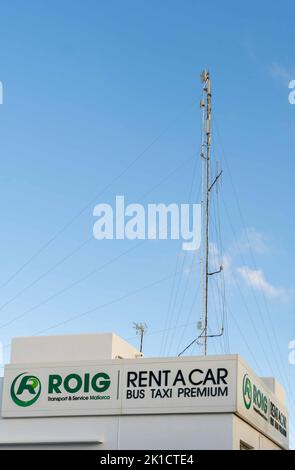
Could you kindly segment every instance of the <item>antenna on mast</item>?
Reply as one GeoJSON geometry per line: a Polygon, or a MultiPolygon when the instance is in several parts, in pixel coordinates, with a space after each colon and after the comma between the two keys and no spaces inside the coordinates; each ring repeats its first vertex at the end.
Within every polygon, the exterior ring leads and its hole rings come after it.
{"type": "Polygon", "coordinates": [[[133,325],[134,329],[135,328],[137,336],[138,335],[140,335],[140,351],[142,354],[143,348],[143,339],[144,335],[146,332],[148,327],[147,327],[146,323],[138,323],[134,322],[133,325]]]}
{"type": "Polygon", "coordinates": [[[205,96],[201,102],[202,116],[203,116],[201,152],[202,166],[202,234],[201,257],[201,276],[202,296],[201,319],[197,326],[202,330],[199,343],[203,348],[203,353],[207,356],[207,343],[209,337],[221,336],[223,333],[223,326],[220,334],[216,335],[208,335],[208,304],[209,282],[209,277],[222,271],[222,266],[217,270],[213,272],[209,272],[209,233],[210,211],[210,192],[217,182],[223,171],[219,171],[212,183],[210,177],[210,164],[211,142],[211,81],[209,71],[205,70],[201,74],[201,81],[203,85],[203,92],[205,96]]]}
{"type": "Polygon", "coordinates": [[[217,269],[212,272],[209,271],[209,253],[210,247],[209,238],[210,208],[210,198],[211,190],[215,187],[218,192],[218,183],[223,171],[218,171],[218,167],[216,167],[216,177],[211,182],[210,167],[211,137],[211,81],[209,71],[205,70],[201,73],[201,81],[203,85],[203,96],[200,105],[202,112],[201,156],[202,168],[202,184],[201,207],[201,239],[200,262],[201,298],[201,310],[200,319],[197,323],[197,327],[200,332],[198,336],[184,349],[177,355],[180,356],[186,352],[193,344],[197,343],[201,348],[203,354],[207,355],[208,347],[208,338],[219,337],[223,335],[224,331],[224,325],[222,324],[220,333],[216,334],[208,334],[208,320],[209,278],[224,271],[222,265],[217,269]]]}

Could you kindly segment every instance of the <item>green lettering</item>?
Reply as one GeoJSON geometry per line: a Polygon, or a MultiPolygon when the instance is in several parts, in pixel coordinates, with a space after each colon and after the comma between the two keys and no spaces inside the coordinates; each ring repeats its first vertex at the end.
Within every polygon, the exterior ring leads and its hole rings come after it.
{"type": "Polygon", "coordinates": [[[49,377],[48,388],[48,392],[49,394],[54,393],[61,393],[59,386],[60,387],[62,383],[62,377],[59,375],[50,375],[49,377]]]}
{"type": "Polygon", "coordinates": [[[69,393],[76,393],[82,386],[82,378],[77,374],[70,374],[65,378],[64,382],[64,386],[65,390],[69,393]],[[76,384],[71,386],[70,383],[71,379],[72,380],[76,381],[76,384]]]}
{"type": "Polygon", "coordinates": [[[19,395],[23,393],[26,390],[31,394],[35,395],[36,393],[35,388],[38,386],[39,382],[35,377],[26,376],[24,377],[23,377],[18,388],[18,390],[16,394],[19,395]]]}
{"type": "Polygon", "coordinates": [[[99,392],[103,392],[107,390],[109,388],[110,384],[110,378],[108,374],[104,373],[98,373],[92,378],[91,383],[91,385],[94,391],[99,392]]]}

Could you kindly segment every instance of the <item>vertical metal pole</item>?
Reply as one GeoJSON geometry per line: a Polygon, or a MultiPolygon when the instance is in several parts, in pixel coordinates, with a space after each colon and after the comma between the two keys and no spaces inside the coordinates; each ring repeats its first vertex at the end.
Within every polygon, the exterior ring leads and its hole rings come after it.
{"type": "MultiPolygon", "coordinates": [[[[205,285],[205,223],[205,203],[206,199],[205,186],[205,145],[205,112],[204,89],[200,105],[202,114],[202,120],[201,143],[201,175],[202,179],[201,198],[201,236],[200,259],[200,278],[201,300],[200,325],[199,329],[203,331],[205,316],[205,306],[204,302],[205,296],[204,297],[205,285]]],[[[200,350],[203,355],[204,352],[204,342],[202,337],[199,341],[200,350]]]]}
{"type": "Polygon", "coordinates": [[[210,79],[209,72],[206,72],[206,76],[205,89],[207,97],[206,110],[206,207],[205,248],[205,254],[206,258],[205,265],[206,265],[205,272],[205,313],[204,336],[204,352],[207,356],[208,322],[208,287],[209,275],[208,277],[209,269],[209,220],[210,198],[210,160],[211,138],[211,83],[210,79]]]}
{"type": "Polygon", "coordinates": [[[142,353],[143,347],[143,343],[144,329],[142,329],[141,332],[140,348],[140,350],[141,354],[142,353]]]}
{"type": "Polygon", "coordinates": [[[137,336],[138,335],[140,335],[140,351],[142,354],[143,348],[143,343],[144,335],[147,330],[147,325],[144,323],[136,323],[136,321],[133,325],[134,329],[135,328],[137,336]]]}

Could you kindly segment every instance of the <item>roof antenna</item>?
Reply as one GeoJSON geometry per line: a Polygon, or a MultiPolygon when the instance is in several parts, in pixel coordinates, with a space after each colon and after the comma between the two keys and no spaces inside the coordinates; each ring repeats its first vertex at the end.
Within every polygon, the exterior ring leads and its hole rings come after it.
{"type": "Polygon", "coordinates": [[[140,335],[140,353],[144,352],[143,351],[143,338],[148,328],[146,323],[138,323],[134,322],[133,324],[133,328],[136,330],[136,334],[139,335],[140,335]]]}
{"type": "Polygon", "coordinates": [[[201,320],[197,323],[202,332],[198,339],[203,338],[202,344],[204,349],[204,355],[207,355],[207,343],[209,338],[223,335],[223,327],[220,334],[214,335],[208,335],[208,303],[209,277],[219,273],[223,270],[222,266],[213,272],[209,272],[209,246],[210,198],[211,191],[218,181],[222,174],[222,170],[217,174],[213,181],[211,181],[210,170],[211,136],[211,81],[209,71],[204,70],[201,75],[201,81],[203,85],[203,90],[206,99],[202,99],[201,108],[203,113],[202,146],[201,156],[202,158],[202,230],[201,264],[202,298],[201,320]]]}
{"type": "Polygon", "coordinates": [[[213,272],[209,272],[209,238],[210,208],[210,193],[222,174],[222,170],[217,174],[213,181],[211,181],[210,170],[211,136],[211,84],[210,73],[205,69],[201,75],[201,81],[203,85],[203,90],[206,99],[201,101],[201,106],[203,113],[202,150],[201,154],[202,160],[202,187],[203,191],[202,198],[202,237],[201,270],[201,274],[203,290],[202,295],[202,315],[199,324],[203,330],[199,337],[204,339],[204,354],[207,355],[208,348],[207,344],[210,337],[221,336],[223,333],[223,327],[220,334],[214,335],[208,335],[208,303],[209,277],[219,273],[223,270],[222,266],[217,270],[213,272]]]}
{"type": "Polygon", "coordinates": [[[201,209],[202,224],[201,233],[201,244],[200,267],[201,288],[202,296],[200,321],[197,322],[197,327],[200,333],[179,355],[180,356],[190,347],[196,343],[201,347],[204,355],[207,355],[208,347],[208,338],[222,336],[224,332],[224,326],[222,326],[220,334],[208,334],[208,310],[209,278],[217,274],[221,273],[223,269],[222,265],[217,269],[212,272],[209,271],[209,247],[210,249],[209,236],[210,208],[211,191],[214,187],[218,188],[218,183],[223,171],[217,171],[216,176],[212,181],[210,171],[211,137],[211,81],[209,71],[204,70],[200,76],[203,87],[203,96],[200,105],[202,112],[202,131],[201,150],[202,172],[202,186],[201,209]]]}

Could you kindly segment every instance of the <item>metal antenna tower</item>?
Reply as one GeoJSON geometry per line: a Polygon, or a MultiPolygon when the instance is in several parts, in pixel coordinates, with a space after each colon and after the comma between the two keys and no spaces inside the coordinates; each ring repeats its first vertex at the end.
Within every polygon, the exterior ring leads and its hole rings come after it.
{"type": "Polygon", "coordinates": [[[209,277],[220,273],[223,269],[222,265],[215,271],[209,273],[209,256],[210,246],[209,242],[210,202],[210,194],[215,185],[218,193],[218,181],[222,174],[222,170],[218,172],[218,166],[216,169],[216,177],[211,181],[210,168],[211,134],[211,83],[209,71],[205,70],[201,73],[201,81],[203,85],[203,96],[200,105],[202,112],[201,160],[202,164],[202,184],[201,207],[201,215],[202,219],[201,228],[200,272],[201,290],[201,310],[200,319],[197,324],[197,327],[200,332],[196,338],[185,348],[177,356],[183,355],[192,345],[197,343],[204,355],[207,355],[208,349],[208,338],[219,337],[223,335],[224,331],[224,318],[220,333],[216,334],[208,334],[208,310],[209,288],[209,277]]]}
{"type": "Polygon", "coordinates": [[[217,182],[223,171],[219,171],[212,183],[210,177],[210,163],[211,141],[211,81],[209,72],[205,69],[201,75],[201,81],[203,85],[203,90],[205,97],[201,102],[201,106],[203,118],[201,150],[202,168],[202,234],[201,257],[201,277],[202,297],[201,318],[199,327],[202,331],[199,343],[203,348],[203,353],[207,356],[207,347],[208,337],[222,336],[223,332],[223,327],[220,335],[208,335],[208,304],[209,282],[209,276],[222,272],[222,265],[216,272],[209,273],[209,232],[210,210],[210,192],[217,182]]]}

